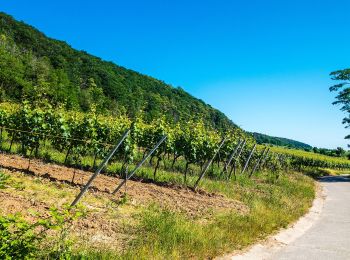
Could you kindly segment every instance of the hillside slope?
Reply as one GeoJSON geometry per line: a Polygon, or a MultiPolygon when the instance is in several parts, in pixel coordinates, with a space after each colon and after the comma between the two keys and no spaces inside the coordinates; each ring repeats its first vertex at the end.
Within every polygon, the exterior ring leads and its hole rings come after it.
{"type": "Polygon", "coordinates": [[[175,88],[159,80],[122,67],[89,54],[84,51],[77,51],[64,42],[49,38],[36,29],[22,22],[17,21],[7,14],[0,12],[0,101],[8,100],[19,101],[24,97],[34,99],[39,99],[44,96],[50,99],[53,104],[64,104],[68,109],[89,110],[94,104],[100,112],[112,114],[126,114],[132,118],[142,115],[145,120],[151,120],[164,114],[171,121],[202,120],[217,129],[225,129],[237,126],[221,112],[200,100],[190,95],[181,88],[175,88]]]}
{"type": "Polygon", "coordinates": [[[309,145],[301,142],[290,139],[279,137],[275,137],[259,133],[254,132],[253,135],[258,144],[271,144],[279,146],[284,146],[297,149],[307,150],[311,150],[312,148],[313,147],[309,145]]]}

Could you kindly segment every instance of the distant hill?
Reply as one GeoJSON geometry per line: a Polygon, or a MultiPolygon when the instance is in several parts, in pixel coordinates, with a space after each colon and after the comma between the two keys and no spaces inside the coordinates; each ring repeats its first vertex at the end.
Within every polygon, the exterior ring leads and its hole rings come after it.
{"type": "Polygon", "coordinates": [[[259,145],[260,144],[271,144],[279,146],[283,146],[298,149],[307,150],[311,150],[313,147],[307,144],[297,141],[290,139],[278,137],[275,137],[259,133],[254,133],[256,132],[252,133],[252,134],[259,145]]]}
{"type": "Polygon", "coordinates": [[[131,119],[141,115],[146,121],[165,115],[168,120],[173,121],[203,120],[207,124],[219,130],[223,130],[238,127],[220,111],[189,94],[180,87],[175,88],[159,80],[103,60],[84,51],[75,50],[65,42],[49,38],[33,27],[22,22],[17,21],[7,14],[0,12],[0,101],[9,100],[17,102],[24,98],[29,99],[40,99],[44,96],[54,104],[62,104],[68,109],[87,111],[94,105],[100,112],[111,114],[127,114],[131,119]]]}

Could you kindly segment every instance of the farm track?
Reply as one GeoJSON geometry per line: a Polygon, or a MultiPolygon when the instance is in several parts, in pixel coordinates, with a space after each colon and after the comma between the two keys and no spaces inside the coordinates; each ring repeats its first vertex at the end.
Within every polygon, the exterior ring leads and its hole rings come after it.
{"type": "MultiPolygon", "coordinates": [[[[175,211],[182,212],[192,217],[201,216],[209,216],[214,212],[232,210],[243,213],[247,212],[247,207],[241,202],[226,198],[225,196],[218,194],[208,193],[204,191],[194,192],[190,189],[177,186],[166,187],[157,185],[153,183],[144,183],[132,180],[128,181],[126,189],[123,188],[119,193],[113,196],[109,193],[120,183],[121,179],[104,175],[99,175],[94,181],[89,192],[102,193],[112,199],[119,198],[126,190],[134,205],[148,205],[152,203],[158,204],[162,207],[168,208],[175,211]]],[[[92,173],[63,166],[54,164],[49,164],[37,159],[31,160],[30,168],[28,171],[28,159],[17,155],[7,154],[0,154],[0,167],[4,168],[10,171],[18,171],[39,177],[45,178],[51,181],[67,183],[73,186],[83,186],[87,181],[92,173]]]]}

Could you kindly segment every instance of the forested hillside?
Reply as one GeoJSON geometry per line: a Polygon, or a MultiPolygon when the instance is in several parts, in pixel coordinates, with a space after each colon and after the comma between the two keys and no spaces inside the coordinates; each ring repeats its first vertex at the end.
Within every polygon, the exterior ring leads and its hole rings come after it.
{"type": "Polygon", "coordinates": [[[128,115],[131,119],[141,115],[147,122],[164,114],[169,121],[186,121],[190,119],[201,120],[217,129],[226,129],[236,125],[229,120],[224,114],[192,96],[179,87],[175,88],[159,80],[122,67],[110,62],[104,61],[83,51],[79,51],[72,48],[65,42],[48,38],[44,34],[32,27],[22,22],[18,22],[8,15],[0,12],[0,101],[19,101],[25,99],[37,100],[46,97],[54,104],[61,105],[68,109],[87,111],[94,105],[100,113],[128,115]]]}
{"type": "Polygon", "coordinates": [[[307,144],[297,141],[285,138],[277,137],[275,137],[259,133],[252,133],[254,137],[258,144],[271,144],[279,146],[284,146],[292,148],[300,149],[305,150],[311,150],[313,147],[307,144]]]}

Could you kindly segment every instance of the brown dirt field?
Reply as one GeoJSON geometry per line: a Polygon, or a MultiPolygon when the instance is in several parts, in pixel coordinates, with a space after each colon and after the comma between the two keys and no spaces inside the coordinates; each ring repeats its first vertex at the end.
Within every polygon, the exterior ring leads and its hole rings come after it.
{"type": "MultiPolygon", "coordinates": [[[[74,222],[71,228],[73,237],[79,237],[79,245],[84,246],[84,243],[97,248],[101,247],[113,247],[119,250],[125,247],[132,237],[132,234],[128,235],[126,226],[118,218],[114,219],[108,216],[107,210],[97,211],[89,210],[86,215],[74,222]]],[[[50,201],[47,203],[38,201],[32,196],[28,195],[28,192],[16,192],[12,190],[6,190],[4,191],[0,191],[0,204],[1,206],[0,213],[7,215],[19,213],[26,219],[31,222],[35,221],[38,216],[45,218],[49,216],[48,211],[50,207],[57,206],[50,201]]],[[[11,174],[9,171],[5,170],[5,174],[11,174]]],[[[50,234],[53,235],[55,231],[51,231],[50,234]]],[[[17,174],[19,173],[13,172],[12,174],[17,174]]],[[[129,230],[130,233],[133,230],[129,230]]]]}
{"type": "MultiPolygon", "coordinates": [[[[198,192],[194,192],[188,188],[176,187],[167,187],[161,186],[151,183],[144,183],[130,180],[127,184],[127,192],[128,196],[132,201],[132,205],[148,205],[152,203],[177,211],[185,213],[189,216],[195,217],[198,216],[210,216],[212,212],[231,210],[235,210],[243,213],[247,211],[247,207],[243,203],[227,198],[224,195],[208,193],[204,191],[198,192]]],[[[35,176],[39,176],[51,180],[49,181],[68,183],[73,186],[80,186],[86,183],[92,173],[71,168],[59,165],[44,163],[43,161],[35,159],[31,160],[30,170],[27,172],[28,163],[28,159],[16,155],[4,154],[0,154],[0,167],[11,170],[29,173],[35,176]],[[71,183],[74,173],[75,175],[74,181],[71,183]]],[[[108,194],[122,181],[118,178],[103,175],[99,175],[94,181],[90,189],[95,192],[102,193],[113,199],[119,199],[126,189],[122,188],[120,192],[114,196],[108,194]]],[[[75,189],[76,195],[80,190],[75,189]]],[[[11,202],[6,202],[9,207],[11,202]]],[[[5,203],[5,198],[2,202],[1,203],[5,203]]],[[[83,197],[82,203],[85,201],[83,197]]]]}

